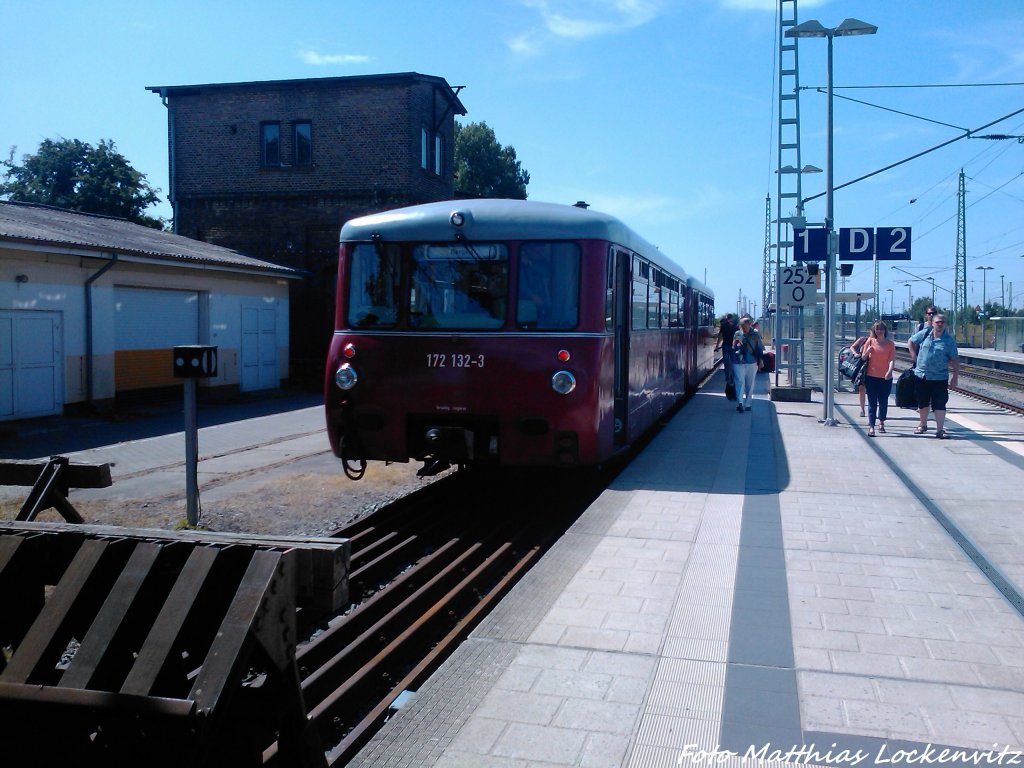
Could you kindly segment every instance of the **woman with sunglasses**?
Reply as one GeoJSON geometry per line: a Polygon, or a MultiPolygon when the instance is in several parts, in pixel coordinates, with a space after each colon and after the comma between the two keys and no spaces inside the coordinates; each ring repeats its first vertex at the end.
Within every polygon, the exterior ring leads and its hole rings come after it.
{"type": "Polygon", "coordinates": [[[861,350],[861,356],[867,360],[864,382],[868,401],[868,437],[874,437],[876,418],[879,424],[880,432],[885,433],[885,422],[887,414],[888,400],[891,391],[895,353],[895,343],[887,336],[887,327],[882,321],[876,321],[872,326],[871,331],[861,350]]]}
{"type": "Polygon", "coordinates": [[[914,434],[927,433],[929,406],[934,413],[937,438],[944,440],[947,436],[944,430],[945,409],[948,398],[948,385],[957,386],[960,365],[955,338],[945,329],[945,315],[937,314],[933,317],[931,327],[917,332],[909,339],[908,346],[913,361],[920,420],[914,434]]]}

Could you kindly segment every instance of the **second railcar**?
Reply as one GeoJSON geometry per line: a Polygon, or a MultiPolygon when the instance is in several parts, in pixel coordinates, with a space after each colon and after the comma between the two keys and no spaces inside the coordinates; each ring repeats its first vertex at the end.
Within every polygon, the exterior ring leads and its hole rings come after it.
{"type": "Polygon", "coordinates": [[[464,200],[414,206],[352,220],[342,228],[337,287],[336,328],[329,352],[325,386],[325,405],[329,438],[335,454],[347,460],[424,461],[420,474],[431,474],[455,463],[524,466],[597,464],[609,458],[642,435],[712,368],[714,298],[711,291],[612,216],[581,208],[530,201],[464,200]]]}

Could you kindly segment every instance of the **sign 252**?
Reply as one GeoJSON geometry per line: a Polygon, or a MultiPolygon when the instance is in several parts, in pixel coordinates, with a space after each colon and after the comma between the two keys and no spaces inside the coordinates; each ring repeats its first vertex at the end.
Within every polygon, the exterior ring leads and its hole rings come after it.
{"type": "Polygon", "coordinates": [[[797,263],[789,266],[780,266],[780,271],[778,283],[779,289],[779,305],[792,307],[812,305],[816,303],[817,298],[815,277],[809,274],[802,264],[797,263]]]}

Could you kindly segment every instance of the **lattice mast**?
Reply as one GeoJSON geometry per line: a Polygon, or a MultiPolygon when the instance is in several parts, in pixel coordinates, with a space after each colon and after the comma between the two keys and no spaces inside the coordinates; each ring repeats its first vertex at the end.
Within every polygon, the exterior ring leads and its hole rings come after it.
{"type": "Polygon", "coordinates": [[[762,291],[761,307],[763,316],[767,316],[770,301],[772,301],[774,285],[774,259],[771,244],[771,197],[767,194],[765,204],[765,224],[763,258],[762,291]]]}
{"type": "Polygon", "coordinates": [[[957,231],[955,273],[953,300],[954,328],[961,326],[966,340],[968,314],[967,301],[966,260],[965,177],[962,168],[959,175],[958,194],[957,231]]]}

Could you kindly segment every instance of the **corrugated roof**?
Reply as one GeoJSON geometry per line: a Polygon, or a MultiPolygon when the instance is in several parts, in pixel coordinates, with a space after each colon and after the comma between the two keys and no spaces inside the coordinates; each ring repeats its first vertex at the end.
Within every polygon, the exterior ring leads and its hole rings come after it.
{"type": "Polygon", "coordinates": [[[115,252],[121,256],[136,256],[162,260],[182,266],[207,265],[226,269],[277,274],[286,277],[298,277],[302,274],[297,270],[246,256],[234,250],[133,223],[126,220],[36,204],[0,201],[0,241],[37,244],[75,250],[115,252]]]}

